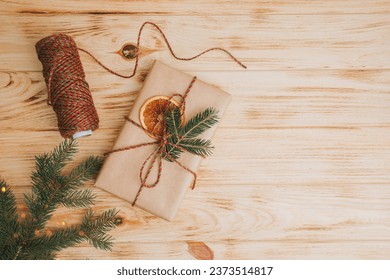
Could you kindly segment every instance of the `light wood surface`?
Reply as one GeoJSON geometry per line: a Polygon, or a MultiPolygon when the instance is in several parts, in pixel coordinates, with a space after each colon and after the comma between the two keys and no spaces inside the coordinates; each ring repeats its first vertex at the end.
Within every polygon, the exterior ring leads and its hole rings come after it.
{"type": "MultiPolygon", "coordinates": [[[[142,43],[140,73],[131,80],[116,77],[106,72],[83,53],[81,57],[101,121],[100,128],[92,136],[79,141],[80,152],[76,162],[92,154],[99,155],[110,149],[123,123],[123,117],[128,114],[153,60],[158,59],[232,93],[233,99],[214,139],[216,153],[202,162],[197,189],[189,192],[175,221],[166,222],[98,189],[96,210],[117,207],[125,222],[111,233],[116,237],[113,252],[97,251],[86,243],[59,253],[59,259],[345,259],[390,259],[390,0],[362,1],[337,0],[321,1],[165,1],[123,1],[117,0],[91,1],[0,1],[0,175],[12,185],[20,203],[20,211],[26,211],[21,202],[24,193],[30,191],[29,175],[33,168],[34,155],[48,151],[62,140],[57,130],[55,114],[46,103],[47,92],[34,47],[35,42],[47,35],[62,32],[73,36],[78,45],[91,51],[107,65],[123,73],[131,72],[133,62],[125,60],[117,53],[124,43],[135,43],[139,27],[145,20],[153,21],[164,29],[176,52],[182,56],[190,56],[206,48],[220,46],[227,48],[248,65],[248,70],[241,70],[221,53],[211,53],[195,61],[185,62],[173,60],[157,32],[148,28],[142,43]]],[[[60,209],[48,226],[60,227],[63,220],[69,224],[78,222],[83,212],[60,209]]]]}

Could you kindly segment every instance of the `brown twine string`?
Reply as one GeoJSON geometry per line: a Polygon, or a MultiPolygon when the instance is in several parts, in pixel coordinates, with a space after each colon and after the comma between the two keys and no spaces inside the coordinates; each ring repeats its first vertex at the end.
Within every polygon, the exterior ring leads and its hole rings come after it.
{"type": "Polygon", "coordinates": [[[87,54],[97,62],[100,66],[109,72],[117,76],[124,78],[132,78],[136,73],[138,68],[139,62],[140,52],[139,50],[142,32],[146,25],[150,25],[157,29],[163,38],[171,54],[176,60],[187,61],[193,60],[209,52],[214,51],[221,51],[225,53],[234,61],[239,65],[245,69],[248,68],[228,51],[225,49],[217,47],[207,49],[196,55],[192,57],[186,58],[180,57],[176,55],[164,32],[162,30],[158,25],[152,22],[144,22],[138,32],[136,48],[137,52],[135,58],[135,62],[133,70],[130,75],[124,75],[116,72],[106,66],[102,63],[93,55],[88,51],[82,48],[77,48],[81,51],[87,54]]]}
{"type": "MultiPolygon", "coordinates": [[[[216,47],[207,49],[192,57],[186,58],[180,57],[175,54],[166,36],[159,26],[152,22],[144,22],[139,30],[137,38],[135,62],[131,75],[124,75],[116,72],[106,66],[92,54],[88,51],[82,48],[78,48],[72,38],[66,35],[60,34],[47,37],[43,39],[36,44],[36,48],[39,58],[43,65],[43,72],[48,89],[48,104],[52,106],[57,115],[59,129],[63,137],[69,138],[76,132],[90,129],[95,130],[98,126],[98,118],[89,89],[77,50],[84,52],[104,69],[114,75],[124,78],[131,78],[136,75],[139,64],[140,52],[139,50],[142,33],[146,25],[150,25],[157,29],[163,38],[171,54],[176,60],[187,61],[193,60],[211,51],[222,51],[240,66],[246,69],[247,67],[228,51],[222,48],[216,47]]],[[[113,150],[104,154],[106,156],[113,153],[126,151],[152,145],[158,145],[146,159],[141,166],[139,174],[141,185],[132,204],[134,206],[143,188],[153,188],[157,186],[161,179],[163,154],[168,144],[176,148],[180,148],[172,143],[168,143],[169,136],[164,123],[164,134],[156,141],[143,143],[113,150]],[[148,184],[147,182],[152,170],[157,165],[158,169],[157,175],[154,183],[148,184]]],[[[185,111],[186,99],[197,77],[194,77],[183,95],[178,94],[174,94],[169,98],[180,97],[181,101],[179,105],[182,116],[185,111]]],[[[185,166],[180,162],[172,157],[169,153],[165,153],[164,156],[185,170],[193,175],[193,181],[191,185],[191,190],[195,187],[197,176],[195,172],[185,166]]],[[[144,128],[136,122],[128,118],[124,118],[129,122],[147,132],[144,128]]],[[[166,110],[172,109],[168,105],[166,110]]]]}

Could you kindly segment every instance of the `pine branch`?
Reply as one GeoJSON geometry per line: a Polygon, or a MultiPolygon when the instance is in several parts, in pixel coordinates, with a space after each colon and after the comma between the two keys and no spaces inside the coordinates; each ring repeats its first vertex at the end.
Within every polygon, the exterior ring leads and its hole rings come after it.
{"type": "Polygon", "coordinates": [[[96,248],[106,250],[111,250],[112,246],[112,237],[106,234],[106,232],[116,227],[117,223],[117,216],[118,212],[114,209],[110,209],[95,217],[94,218],[94,213],[92,210],[88,210],[84,217],[82,222],[81,229],[84,232],[85,236],[91,245],[92,244],[96,248]]]}
{"type": "Polygon", "coordinates": [[[74,156],[77,152],[77,147],[78,145],[76,141],[72,140],[64,140],[59,146],[54,148],[54,150],[50,153],[49,154],[49,165],[52,166],[55,171],[59,172],[64,167],[66,163],[73,159],[74,156]]]}
{"type": "Polygon", "coordinates": [[[65,140],[51,152],[35,157],[36,163],[35,171],[31,174],[32,188],[32,194],[25,195],[25,202],[31,214],[24,222],[25,226],[22,227],[22,236],[25,238],[31,238],[35,230],[41,230],[44,226],[46,221],[50,219],[52,215],[59,203],[61,196],[60,192],[63,190],[67,182],[67,177],[61,175],[61,171],[65,164],[71,160],[77,151],[77,142],[69,140],[65,140]]]}
{"type": "Polygon", "coordinates": [[[21,228],[24,229],[30,229],[27,231],[22,231],[22,236],[25,238],[30,238],[33,234],[35,230],[40,230],[44,228],[45,224],[51,217],[53,213],[56,209],[60,203],[63,193],[66,188],[65,186],[67,181],[66,177],[59,174],[51,179],[51,184],[43,188],[40,187],[33,189],[33,193],[25,195],[25,202],[28,207],[29,211],[31,215],[26,219],[22,225],[27,224],[21,228]]]}
{"type": "Polygon", "coordinates": [[[172,162],[172,158],[174,159],[178,159],[180,156],[184,151],[184,150],[180,148],[181,147],[177,145],[178,141],[176,138],[169,137],[167,142],[172,144],[166,144],[163,151],[162,156],[164,159],[170,162],[172,162]]]}
{"type": "Polygon", "coordinates": [[[182,118],[179,107],[175,107],[172,109],[167,111],[165,118],[165,122],[168,129],[168,132],[173,139],[179,139],[180,135],[181,125],[181,120],[182,118]]]}
{"type": "Polygon", "coordinates": [[[169,133],[168,144],[165,145],[162,155],[163,158],[168,161],[174,161],[171,159],[178,159],[183,152],[187,151],[193,154],[205,157],[211,155],[213,148],[210,141],[196,138],[195,137],[199,135],[217,123],[219,119],[217,115],[219,113],[213,108],[208,108],[202,112],[196,115],[183,126],[181,126],[181,117],[180,109],[177,107],[168,111],[165,117],[166,126],[169,133]]]}
{"type": "Polygon", "coordinates": [[[45,190],[45,188],[50,187],[51,179],[56,177],[60,172],[67,162],[71,160],[77,151],[77,142],[69,140],[66,140],[63,142],[50,153],[46,153],[42,155],[35,157],[36,164],[35,167],[35,171],[33,172],[31,177],[33,186],[33,191],[38,191],[34,188],[45,190]]]}
{"type": "Polygon", "coordinates": [[[41,236],[32,238],[26,246],[27,250],[25,249],[24,255],[21,253],[18,259],[53,259],[55,256],[55,252],[74,246],[84,241],[87,241],[98,249],[111,250],[113,238],[107,234],[108,231],[116,227],[117,216],[118,212],[114,209],[107,210],[100,215],[96,216],[92,210],[88,209],[81,224],[72,226],[62,229],[53,230],[50,236],[45,234],[41,236]]]}
{"type": "Polygon", "coordinates": [[[96,176],[101,168],[101,167],[103,163],[103,159],[104,158],[92,156],[88,158],[74,169],[71,172],[69,176],[69,182],[67,182],[68,187],[76,186],[80,186],[83,184],[88,180],[96,176]]]}
{"type": "Polygon", "coordinates": [[[212,145],[210,140],[199,139],[197,138],[193,138],[191,139],[183,139],[180,143],[180,147],[193,154],[198,155],[204,157],[211,155],[214,148],[212,145]]]}
{"type": "Polygon", "coordinates": [[[77,189],[97,174],[102,164],[102,159],[98,157],[90,157],[80,164],[67,175],[61,173],[63,168],[72,158],[76,151],[77,142],[66,140],[51,152],[36,157],[36,167],[31,177],[32,185],[32,193],[25,195],[25,201],[29,213],[22,222],[18,222],[18,216],[16,210],[16,202],[12,192],[4,181],[0,180],[0,259],[53,259],[58,251],[87,240],[97,248],[108,250],[112,248],[112,237],[106,233],[115,227],[118,219],[116,216],[118,212],[114,210],[109,210],[98,216],[86,215],[80,225],[73,226],[62,229],[54,230],[51,235],[45,235],[43,230],[56,209],[61,205],[76,208],[86,207],[92,205],[95,197],[90,189],[77,189]]]}
{"type": "Polygon", "coordinates": [[[166,161],[172,162],[172,158],[174,159],[178,159],[183,151],[180,147],[176,145],[180,137],[179,132],[180,134],[182,116],[178,107],[174,107],[166,112],[165,118],[165,122],[169,136],[167,140],[169,142],[165,146],[163,151],[162,156],[166,161]]]}
{"type": "Polygon", "coordinates": [[[88,207],[92,205],[93,204],[96,197],[92,192],[92,189],[79,190],[78,188],[78,190],[74,190],[67,193],[65,197],[61,200],[61,204],[66,207],[71,208],[77,208],[88,207]]]}
{"type": "MultiPolygon", "coordinates": [[[[64,204],[73,204],[69,201],[68,192],[72,193],[75,188],[83,185],[85,181],[91,178],[97,174],[102,164],[102,159],[99,157],[90,157],[72,170],[69,176],[60,175],[61,169],[54,170],[52,166],[61,165],[64,167],[57,158],[63,156],[67,161],[72,159],[72,157],[76,151],[77,142],[65,140],[62,144],[51,153],[38,158],[45,158],[46,164],[40,167],[40,173],[39,178],[44,180],[32,180],[36,182],[44,184],[45,186],[33,185],[33,193],[25,196],[25,202],[30,211],[31,215],[26,221],[27,226],[24,228],[30,228],[30,230],[22,235],[26,238],[31,238],[35,230],[42,230],[46,221],[50,219],[54,211],[64,199],[64,204]]],[[[80,206],[92,204],[88,202],[93,202],[93,198],[88,198],[84,196],[80,206]]],[[[33,173],[33,177],[38,175],[33,173]]]]}
{"type": "Polygon", "coordinates": [[[16,204],[16,200],[11,190],[4,180],[0,179],[0,252],[5,252],[2,254],[0,254],[0,259],[4,259],[5,256],[10,255],[16,255],[18,248],[17,237],[19,230],[18,216],[17,211],[16,204]]]}
{"type": "Polygon", "coordinates": [[[50,236],[44,235],[31,239],[28,244],[28,254],[20,257],[24,258],[31,259],[44,259],[43,256],[50,257],[49,253],[54,257],[53,253],[62,250],[80,243],[84,240],[84,237],[80,236],[79,232],[80,232],[79,226],[72,226],[62,229],[54,230],[50,236]]]}
{"type": "Polygon", "coordinates": [[[184,139],[188,139],[196,137],[201,134],[205,131],[210,128],[214,125],[219,121],[218,112],[216,109],[210,107],[196,115],[187,122],[180,131],[180,138],[184,139]]]}

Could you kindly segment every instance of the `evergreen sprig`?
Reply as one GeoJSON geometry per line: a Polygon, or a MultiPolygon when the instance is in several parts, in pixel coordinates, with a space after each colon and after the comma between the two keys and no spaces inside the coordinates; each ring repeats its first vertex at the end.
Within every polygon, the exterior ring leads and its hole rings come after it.
{"type": "Polygon", "coordinates": [[[175,107],[170,110],[168,110],[165,116],[165,122],[168,134],[168,144],[166,145],[162,157],[168,161],[172,161],[172,159],[178,159],[183,152],[187,151],[193,154],[204,157],[211,155],[214,148],[211,143],[211,141],[198,138],[196,138],[219,121],[218,112],[215,108],[210,107],[197,114],[182,126],[182,116],[179,107],[175,107]]]}
{"type": "Polygon", "coordinates": [[[57,252],[86,240],[96,248],[106,250],[110,250],[112,246],[112,237],[106,233],[114,228],[120,220],[117,216],[118,212],[114,209],[107,210],[100,214],[96,214],[89,207],[94,204],[95,196],[90,189],[79,189],[86,181],[96,176],[102,164],[102,159],[98,157],[89,157],[66,175],[61,171],[77,152],[77,142],[66,140],[51,152],[35,157],[35,169],[31,175],[32,193],[24,195],[24,200],[29,213],[20,219],[17,212],[15,197],[11,189],[4,180],[0,180],[0,259],[54,259],[57,252]],[[80,224],[50,231],[44,231],[46,225],[57,208],[61,205],[70,208],[88,208],[80,224]]]}

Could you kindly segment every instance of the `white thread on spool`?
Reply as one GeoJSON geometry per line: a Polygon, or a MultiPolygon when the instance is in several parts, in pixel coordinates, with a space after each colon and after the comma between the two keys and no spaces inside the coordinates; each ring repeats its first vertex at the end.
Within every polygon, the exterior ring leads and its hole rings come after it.
{"type": "Polygon", "coordinates": [[[86,130],[88,131],[83,131],[77,132],[72,136],[73,140],[84,137],[92,135],[92,130],[86,130]]]}

